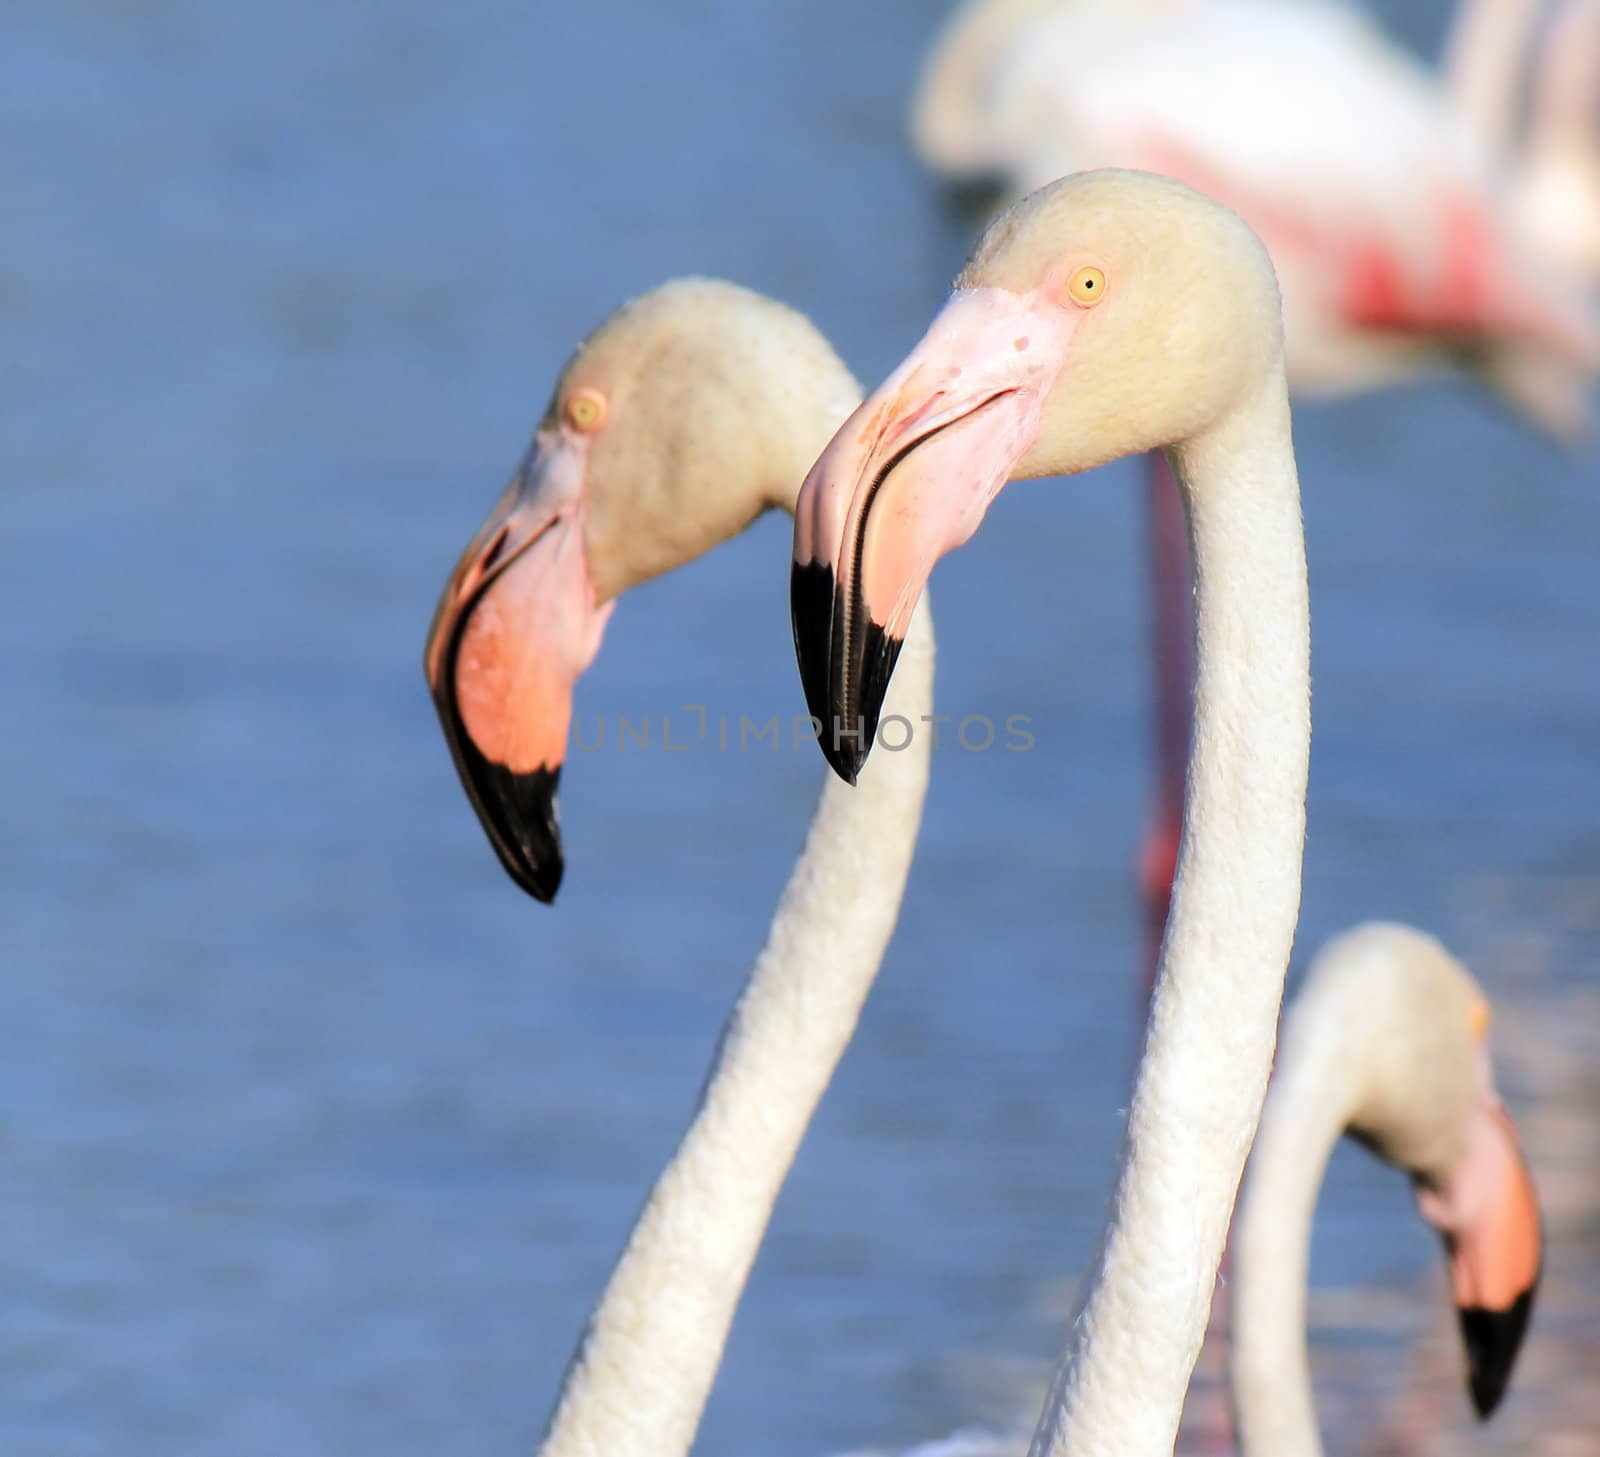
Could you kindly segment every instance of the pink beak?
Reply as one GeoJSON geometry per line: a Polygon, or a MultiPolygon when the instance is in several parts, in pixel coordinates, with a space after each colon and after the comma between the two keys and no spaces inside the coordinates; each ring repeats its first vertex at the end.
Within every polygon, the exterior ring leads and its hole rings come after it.
{"type": "Polygon", "coordinates": [[[1468,1387],[1478,1416],[1487,1419],[1502,1399],[1526,1330],[1542,1267],[1542,1233],[1537,1195],[1512,1121],[1490,1087],[1486,1089],[1471,1121],[1466,1154],[1442,1187],[1417,1186],[1418,1207],[1444,1240],[1467,1360],[1468,1387]]]}
{"type": "Polygon", "coordinates": [[[583,472],[582,448],[553,432],[541,432],[517,476],[455,567],[440,599],[426,644],[424,669],[461,781],[504,868],[525,891],[547,904],[553,900],[563,874],[557,790],[570,722],[572,686],[597,652],[612,603],[597,607],[585,556],[581,499],[583,472]]]}
{"type": "Polygon", "coordinates": [[[852,785],[872,745],[885,692],[913,611],[937,559],[969,539],[995,496],[1039,435],[1043,401],[1061,368],[1074,312],[1035,294],[1017,295],[996,287],[955,293],[914,352],[843,425],[808,474],[797,501],[791,592],[793,628],[800,674],[826,759],[852,785]]]}

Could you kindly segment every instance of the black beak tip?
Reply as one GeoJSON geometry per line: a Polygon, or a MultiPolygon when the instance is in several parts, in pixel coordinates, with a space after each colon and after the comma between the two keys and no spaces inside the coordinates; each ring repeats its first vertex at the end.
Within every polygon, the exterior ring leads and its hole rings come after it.
{"type": "Polygon", "coordinates": [[[825,735],[820,746],[829,765],[842,780],[853,787],[857,785],[859,772],[866,757],[852,747],[846,748],[836,744],[829,744],[825,735]]]}
{"type": "Polygon", "coordinates": [[[833,615],[835,594],[834,573],[826,563],[794,561],[791,573],[791,620],[797,664],[809,714],[819,727],[827,722],[829,710],[833,615]]]}
{"type": "Polygon", "coordinates": [[[563,877],[564,861],[559,824],[558,790],[560,766],[542,766],[529,772],[512,772],[496,765],[488,766],[486,805],[496,821],[489,829],[504,866],[524,891],[545,905],[553,903],[563,877]]]}
{"type": "Polygon", "coordinates": [[[558,859],[547,871],[536,878],[525,883],[524,887],[532,897],[542,904],[553,906],[562,876],[563,868],[558,859]]]}
{"type": "Polygon", "coordinates": [[[881,706],[903,642],[863,614],[864,625],[844,643],[845,604],[831,567],[822,562],[795,562],[791,576],[791,613],[797,661],[810,715],[818,727],[819,745],[829,765],[847,783],[854,786],[874,743],[881,706]]]}
{"type": "Polygon", "coordinates": [[[539,858],[514,867],[507,863],[506,867],[521,888],[542,904],[553,905],[563,877],[564,869],[564,858],[558,842],[545,850],[539,858]]]}
{"type": "Polygon", "coordinates": [[[1503,1398],[1528,1325],[1536,1285],[1526,1290],[1506,1309],[1494,1310],[1483,1307],[1462,1307],[1459,1312],[1460,1325],[1467,1356],[1469,1392],[1474,1410],[1480,1420],[1488,1420],[1503,1398]]]}
{"type": "MultiPolygon", "coordinates": [[[[432,696],[461,781],[503,868],[524,892],[544,904],[553,904],[565,872],[559,821],[558,790],[561,764],[542,765],[530,771],[516,771],[485,756],[467,731],[459,713],[454,690],[455,656],[469,613],[464,612],[437,674],[431,670],[431,654],[424,660],[432,696]]],[[[438,630],[437,616],[428,642],[438,630]]]]}
{"type": "Polygon", "coordinates": [[[543,765],[531,771],[516,772],[485,757],[465,732],[450,735],[463,784],[503,868],[524,892],[544,904],[553,904],[564,874],[564,859],[560,829],[558,793],[560,765],[543,765]]]}

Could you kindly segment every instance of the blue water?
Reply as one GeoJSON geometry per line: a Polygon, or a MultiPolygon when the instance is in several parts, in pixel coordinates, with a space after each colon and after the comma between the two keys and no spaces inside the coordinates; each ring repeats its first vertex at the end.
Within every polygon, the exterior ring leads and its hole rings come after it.
{"type": "MultiPolygon", "coordinates": [[[[871,381],[919,334],[965,249],[961,230],[902,146],[904,99],[940,7],[908,0],[564,6],[11,0],[0,29],[0,658],[0,947],[0,1445],[8,1454],[510,1453],[533,1444],[573,1341],[647,1186],[675,1139],[822,781],[815,753],[575,755],[562,790],[570,866],[558,911],[534,907],[499,872],[458,787],[420,678],[421,640],[446,571],[504,482],[571,345],[620,299],[677,272],[723,273],[803,307],[871,381]]],[[[1133,1051],[1137,911],[1129,873],[1145,804],[1144,651],[1136,473],[1017,488],[937,578],[941,702],[949,712],[1032,716],[1031,754],[941,752],[902,926],[860,1031],[779,1207],[702,1433],[704,1452],[798,1454],[929,1437],[1006,1410],[1006,1371],[1030,1372],[1062,1339],[1054,1297],[1086,1259],[1104,1201],[1133,1051]]],[[[1396,914],[1435,928],[1491,973],[1533,939],[1538,969],[1498,990],[1526,998],[1584,975],[1599,954],[1600,460],[1535,441],[1464,387],[1444,385],[1297,413],[1315,598],[1316,730],[1303,948],[1360,916],[1396,914]]],[[[578,698],[580,730],[693,702],[758,718],[798,707],[786,614],[787,524],[777,521],[623,603],[578,698]]],[[[1317,1248],[1317,1279],[1345,1285],[1412,1277],[1434,1258],[1395,1179],[1349,1157],[1338,1163],[1317,1248]]],[[[1402,17],[1419,45],[1436,46],[1446,6],[1433,2],[1402,17]]]]}

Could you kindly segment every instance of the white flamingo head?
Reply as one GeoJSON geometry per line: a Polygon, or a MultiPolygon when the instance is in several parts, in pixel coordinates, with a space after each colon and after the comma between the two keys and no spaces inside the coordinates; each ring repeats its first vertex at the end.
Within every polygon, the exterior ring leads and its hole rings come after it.
{"type": "Polygon", "coordinates": [[[666,284],[617,310],[577,349],[561,373],[530,447],[509,486],[450,574],[426,641],[424,671],[463,785],[504,868],[523,889],[544,902],[553,901],[563,873],[557,795],[575,682],[597,653],[615,597],[692,559],[740,532],[768,507],[792,508],[797,481],[820,442],[859,397],[854,382],[820,334],[802,315],[751,291],[716,280],[686,279],[666,284]]]}
{"type": "Polygon", "coordinates": [[[1123,455],[1191,441],[1282,377],[1281,312],[1275,277],[1263,246],[1237,216],[1180,183],[1143,173],[1102,171],[1065,178],[1023,199],[990,226],[922,342],[842,427],[809,473],[797,504],[792,596],[796,650],[811,712],[825,727],[821,741],[833,767],[852,783],[871,743],[879,706],[907,623],[936,560],[970,538],[999,489],[1010,479],[1080,472],[1123,455]]]}

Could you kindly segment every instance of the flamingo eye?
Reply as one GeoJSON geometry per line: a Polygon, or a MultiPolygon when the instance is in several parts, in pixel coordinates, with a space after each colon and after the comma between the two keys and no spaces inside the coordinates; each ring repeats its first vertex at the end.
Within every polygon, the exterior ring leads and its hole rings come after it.
{"type": "Polygon", "coordinates": [[[1072,275],[1068,284],[1068,293],[1074,303],[1081,307],[1092,307],[1098,304],[1106,291],[1106,281],[1104,271],[1094,265],[1078,268],[1072,275]]]}
{"type": "Polygon", "coordinates": [[[583,433],[591,433],[600,428],[606,418],[607,404],[605,396],[596,390],[584,388],[576,390],[568,397],[565,407],[566,418],[571,427],[583,433]]]}
{"type": "Polygon", "coordinates": [[[1469,1026],[1475,1040],[1482,1041],[1487,1037],[1492,1021],[1492,1013],[1488,1001],[1479,999],[1469,1013],[1469,1026]]]}

